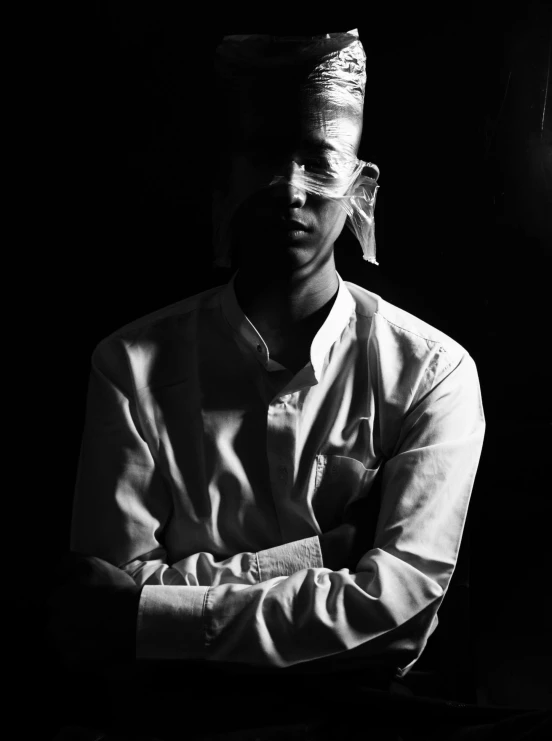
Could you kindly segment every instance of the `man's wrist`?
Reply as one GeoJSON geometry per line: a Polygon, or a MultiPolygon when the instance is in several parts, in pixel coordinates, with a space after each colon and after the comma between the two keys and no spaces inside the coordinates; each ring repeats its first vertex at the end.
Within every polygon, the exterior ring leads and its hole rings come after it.
{"type": "Polygon", "coordinates": [[[309,537],[257,552],[257,560],[259,567],[259,582],[282,576],[289,576],[303,569],[310,568],[321,568],[324,564],[318,535],[309,537]]]}
{"type": "Polygon", "coordinates": [[[136,636],[136,659],[193,659],[202,660],[205,656],[204,613],[206,598],[210,587],[202,586],[157,585],[145,585],[141,591],[136,636]]]}

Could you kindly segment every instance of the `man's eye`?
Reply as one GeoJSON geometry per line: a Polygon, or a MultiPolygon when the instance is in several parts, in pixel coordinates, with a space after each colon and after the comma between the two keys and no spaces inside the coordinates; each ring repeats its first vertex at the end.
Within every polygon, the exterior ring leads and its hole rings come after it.
{"type": "Polygon", "coordinates": [[[326,170],[330,167],[328,161],[324,158],[310,158],[306,160],[305,159],[304,164],[307,169],[322,170],[326,170]]]}

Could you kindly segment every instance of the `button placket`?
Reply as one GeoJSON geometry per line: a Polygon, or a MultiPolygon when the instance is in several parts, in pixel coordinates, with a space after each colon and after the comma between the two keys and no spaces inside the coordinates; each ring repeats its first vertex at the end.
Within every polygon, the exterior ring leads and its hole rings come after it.
{"type": "Polygon", "coordinates": [[[325,455],[317,455],[316,462],[315,488],[316,490],[320,486],[326,465],[327,460],[325,455]]]}
{"type": "Polygon", "coordinates": [[[293,540],[294,525],[289,516],[289,499],[293,482],[293,460],[295,445],[295,411],[290,405],[281,401],[281,397],[276,395],[268,406],[267,451],[270,468],[270,477],[273,490],[274,503],[282,535],[283,541],[287,538],[293,540]]]}

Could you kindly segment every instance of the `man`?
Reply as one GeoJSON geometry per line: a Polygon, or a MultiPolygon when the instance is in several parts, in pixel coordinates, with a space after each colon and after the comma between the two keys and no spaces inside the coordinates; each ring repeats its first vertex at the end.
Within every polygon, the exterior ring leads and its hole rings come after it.
{"type": "Polygon", "coordinates": [[[335,270],[334,243],[347,221],[361,242],[365,257],[374,261],[373,210],[377,185],[356,157],[362,133],[365,56],[355,31],[307,39],[227,37],[219,49],[219,71],[229,128],[215,205],[217,258],[223,265],[230,257],[238,267],[229,283],[181,301],[123,327],[98,344],[94,352],[72,524],[73,580],[54,597],[54,621],[58,643],[69,662],[160,659],[241,664],[262,669],[286,668],[318,660],[361,661],[402,678],[417,661],[437,623],[437,612],[454,572],[485,427],[476,368],[470,355],[451,338],[357,285],[344,282],[335,270]]]}

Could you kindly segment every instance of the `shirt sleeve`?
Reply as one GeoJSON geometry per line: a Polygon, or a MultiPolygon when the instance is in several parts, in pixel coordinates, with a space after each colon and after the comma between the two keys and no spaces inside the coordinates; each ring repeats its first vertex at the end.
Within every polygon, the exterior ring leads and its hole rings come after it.
{"type": "Polygon", "coordinates": [[[385,465],[382,483],[382,500],[374,545],[359,561],[355,574],[346,569],[335,572],[323,567],[308,567],[288,576],[278,576],[254,585],[226,584],[211,587],[145,586],[141,596],[137,633],[137,658],[189,658],[283,667],[319,658],[351,656],[374,657],[388,656],[401,677],[417,659],[434,627],[437,612],[455,567],[475,475],[481,452],[485,425],[477,373],[473,360],[466,352],[454,363],[441,348],[414,392],[391,457],[385,465]]]}
{"type": "Polygon", "coordinates": [[[264,580],[287,575],[308,567],[321,565],[322,559],[317,536],[257,552],[243,552],[219,561],[209,552],[196,553],[169,565],[167,561],[167,553],[162,544],[162,534],[173,509],[169,487],[155,459],[156,447],[145,425],[141,423],[139,411],[135,403],[132,375],[122,341],[109,337],[94,349],[88,389],[84,430],[81,445],[72,515],[70,547],[73,551],[102,558],[131,574],[138,585],[183,585],[200,588],[227,584],[254,585],[264,580]]]}

